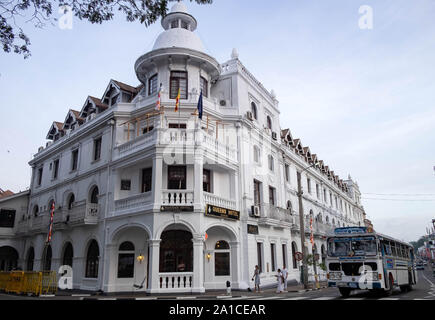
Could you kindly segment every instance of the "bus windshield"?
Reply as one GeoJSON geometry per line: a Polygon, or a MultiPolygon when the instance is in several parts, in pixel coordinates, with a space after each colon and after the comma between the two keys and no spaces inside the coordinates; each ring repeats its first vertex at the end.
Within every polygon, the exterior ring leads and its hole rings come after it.
{"type": "Polygon", "coordinates": [[[333,257],[354,256],[363,256],[376,255],[377,251],[376,239],[373,237],[338,237],[336,238],[330,238],[328,242],[328,255],[333,257]]]}

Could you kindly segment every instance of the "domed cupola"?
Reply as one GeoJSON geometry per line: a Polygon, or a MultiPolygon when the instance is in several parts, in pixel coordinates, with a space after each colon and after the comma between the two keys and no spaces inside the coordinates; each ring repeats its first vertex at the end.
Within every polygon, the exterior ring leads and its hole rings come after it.
{"type": "Polygon", "coordinates": [[[218,62],[205,51],[202,41],[195,32],[198,24],[195,18],[189,14],[185,5],[179,1],[174,4],[168,14],[162,18],[161,24],[164,30],[156,39],[152,50],[138,58],[135,64],[135,69],[138,79],[145,85],[153,75],[160,74],[158,82],[164,85],[166,81],[161,71],[176,68],[180,69],[182,65],[185,70],[188,65],[194,65],[199,68],[211,78],[207,79],[212,82],[218,78],[220,74],[220,66],[218,62]]]}
{"type": "Polygon", "coordinates": [[[201,40],[194,32],[197,27],[197,21],[192,15],[188,14],[186,6],[182,2],[178,2],[173,5],[169,13],[162,19],[161,23],[165,31],[160,34],[154,43],[153,50],[164,48],[176,47],[193,49],[202,52],[206,51],[205,50],[201,40]]]}

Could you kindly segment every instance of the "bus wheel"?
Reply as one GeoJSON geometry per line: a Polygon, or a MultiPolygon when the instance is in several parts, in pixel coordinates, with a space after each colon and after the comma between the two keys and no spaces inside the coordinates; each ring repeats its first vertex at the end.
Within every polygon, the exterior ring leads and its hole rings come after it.
{"type": "Polygon", "coordinates": [[[351,289],[349,288],[339,288],[339,291],[342,297],[346,298],[350,296],[351,289]]]}
{"type": "Polygon", "coordinates": [[[394,284],[393,280],[393,277],[390,273],[389,278],[389,289],[385,289],[385,292],[387,296],[388,296],[392,295],[393,291],[394,284]]]}

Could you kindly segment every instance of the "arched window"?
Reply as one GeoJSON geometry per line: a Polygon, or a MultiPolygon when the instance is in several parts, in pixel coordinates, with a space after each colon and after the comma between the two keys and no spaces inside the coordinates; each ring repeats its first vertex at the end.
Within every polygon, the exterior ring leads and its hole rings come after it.
{"type": "Polygon", "coordinates": [[[297,269],[298,268],[297,263],[296,257],[297,247],[295,242],[292,242],[292,255],[293,269],[297,269]]]}
{"type": "Polygon", "coordinates": [[[51,212],[52,208],[52,206],[55,202],[53,199],[49,201],[48,206],[48,211],[51,212]]]}
{"type": "Polygon", "coordinates": [[[229,276],[230,274],[230,249],[229,245],[226,241],[222,240],[216,242],[215,247],[215,276],[229,276]]]}
{"type": "Polygon", "coordinates": [[[43,260],[42,258],[43,264],[43,271],[50,271],[51,269],[52,251],[52,249],[50,245],[49,245],[45,247],[43,253],[43,260]]]}
{"type": "Polygon", "coordinates": [[[290,200],[288,200],[287,203],[287,209],[291,214],[292,212],[292,204],[290,200]]]}
{"type": "Polygon", "coordinates": [[[192,272],[193,268],[193,250],[192,235],[189,231],[181,230],[167,230],[162,233],[160,247],[160,264],[159,268],[160,272],[192,272]]]}
{"type": "Polygon", "coordinates": [[[272,121],[270,117],[271,116],[267,116],[267,129],[268,127],[271,131],[272,129],[272,121]]]}
{"type": "Polygon", "coordinates": [[[90,203],[98,204],[98,201],[99,191],[97,186],[96,186],[94,187],[93,187],[91,192],[90,195],[90,203]]]}
{"type": "Polygon", "coordinates": [[[253,116],[253,118],[257,120],[257,107],[255,103],[253,102],[251,102],[251,112],[253,116]]]}
{"type": "Polygon", "coordinates": [[[16,269],[17,268],[18,260],[18,252],[13,247],[9,246],[0,246],[0,271],[11,271],[16,269]]]}
{"type": "Polygon", "coordinates": [[[69,265],[71,268],[73,264],[73,247],[71,243],[69,242],[67,242],[66,246],[65,246],[63,255],[62,264],[65,265],[69,265]]]}
{"type": "Polygon", "coordinates": [[[135,252],[135,248],[133,243],[128,241],[124,241],[119,247],[118,262],[118,278],[134,278],[134,268],[135,252]]]}
{"type": "Polygon", "coordinates": [[[268,161],[269,169],[270,171],[274,171],[274,159],[272,155],[269,155],[268,157],[268,161]]]}
{"type": "Polygon", "coordinates": [[[26,270],[29,271],[33,271],[34,259],[35,255],[33,246],[32,248],[31,246],[28,252],[27,259],[26,270]]]}
{"type": "Polygon", "coordinates": [[[329,218],[330,217],[326,216],[326,223],[329,224],[329,218]]]}
{"type": "Polygon", "coordinates": [[[75,197],[73,193],[71,193],[68,199],[67,205],[67,209],[70,210],[73,208],[74,200],[75,202],[75,197]]]}
{"type": "Polygon", "coordinates": [[[260,148],[258,146],[254,145],[253,147],[254,157],[254,162],[259,163],[260,163],[260,148]]]}
{"type": "Polygon", "coordinates": [[[36,217],[38,216],[39,210],[39,206],[37,205],[36,204],[33,208],[33,216],[36,217]]]}
{"type": "Polygon", "coordinates": [[[98,244],[96,240],[91,240],[90,244],[89,245],[87,253],[86,266],[86,270],[85,277],[88,278],[98,278],[99,256],[99,249],[98,244]]]}

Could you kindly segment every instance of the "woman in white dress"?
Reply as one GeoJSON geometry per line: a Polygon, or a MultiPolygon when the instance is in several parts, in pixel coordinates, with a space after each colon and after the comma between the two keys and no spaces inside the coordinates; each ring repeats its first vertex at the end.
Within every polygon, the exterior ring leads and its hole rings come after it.
{"type": "Polygon", "coordinates": [[[278,283],[277,287],[277,291],[275,292],[279,293],[283,292],[283,277],[282,273],[280,269],[277,270],[277,275],[276,275],[278,283]]]}

